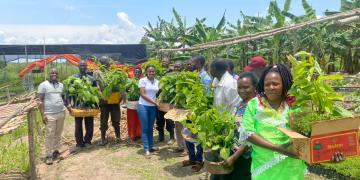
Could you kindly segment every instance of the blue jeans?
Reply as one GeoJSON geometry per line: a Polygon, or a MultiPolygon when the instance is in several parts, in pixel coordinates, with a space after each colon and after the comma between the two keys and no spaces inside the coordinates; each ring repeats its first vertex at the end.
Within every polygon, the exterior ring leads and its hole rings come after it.
{"type": "Polygon", "coordinates": [[[203,156],[202,158],[203,153],[203,149],[200,144],[196,146],[196,152],[195,149],[195,144],[191,142],[186,141],[186,146],[188,150],[189,158],[190,161],[194,161],[201,162],[203,161],[203,156]]]}
{"type": "Polygon", "coordinates": [[[142,142],[144,146],[144,150],[147,151],[153,148],[153,129],[155,121],[156,113],[157,115],[157,110],[156,106],[147,106],[139,104],[138,103],[137,110],[138,116],[140,120],[141,126],[141,136],[142,142]]]}

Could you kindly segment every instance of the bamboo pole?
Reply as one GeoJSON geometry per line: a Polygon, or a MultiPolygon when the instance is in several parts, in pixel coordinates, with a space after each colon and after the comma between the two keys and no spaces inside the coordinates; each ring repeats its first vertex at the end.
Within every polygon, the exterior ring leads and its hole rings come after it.
{"type": "Polygon", "coordinates": [[[35,180],[37,177],[36,172],[35,155],[35,146],[34,137],[33,126],[34,110],[30,110],[27,115],[28,123],[28,133],[29,151],[29,164],[30,168],[29,173],[29,179],[31,180],[35,180]]]}
{"type": "MultiPolygon", "coordinates": [[[[159,49],[160,52],[165,52],[186,51],[198,51],[211,48],[215,48],[223,46],[237,44],[243,42],[251,41],[271,36],[289,31],[293,31],[309,26],[316,24],[321,23],[328,21],[345,19],[348,18],[360,15],[360,8],[358,8],[353,10],[336,14],[305,22],[304,22],[297,24],[291,26],[278,28],[253,34],[250,34],[242,36],[232,38],[228,38],[211,42],[195,45],[192,47],[185,48],[165,49],[159,49]]],[[[354,21],[342,21],[342,23],[349,23],[354,21]]]]}

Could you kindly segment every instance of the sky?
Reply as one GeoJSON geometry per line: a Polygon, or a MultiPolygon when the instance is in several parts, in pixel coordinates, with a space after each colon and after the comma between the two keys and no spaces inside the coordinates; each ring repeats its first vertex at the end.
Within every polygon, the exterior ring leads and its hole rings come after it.
{"type": "MultiPolygon", "coordinates": [[[[158,16],[167,20],[173,19],[172,8],[175,8],[182,17],[186,17],[188,26],[192,25],[196,18],[201,18],[205,17],[207,25],[212,26],[216,26],[224,13],[228,22],[235,23],[240,16],[240,11],[247,15],[265,15],[269,4],[271,0],[60,0],[0,0],[0,44],[83,44],[87,43],[94,44],[123,44],[138,43],[145,32],[143,28],[149,22],[156,23],[158,16]]],[[[317,16],[322,16],[325,10],[339,10],[340,6],[340,0],[307,0],[316,10],[317,16]]],[[[300,0],[292,0],[290,11],[294,14],[299,15],[304,14],[300,0]]],[[[285,0],[277,0],[278,4],[282,8],[285,0]]]]}

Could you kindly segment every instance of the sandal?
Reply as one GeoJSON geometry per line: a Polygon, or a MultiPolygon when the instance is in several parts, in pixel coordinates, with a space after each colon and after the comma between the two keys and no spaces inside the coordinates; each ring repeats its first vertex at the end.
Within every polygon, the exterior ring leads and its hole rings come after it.
{"type": "Polygon", "coordinates": [[[196,164],[191,167],[193,173],[194,172],[199,172],[202,168],[204,163],[202,162],[196,162],[196,164]]]}
{"type": "Polygon", "coordinates": [[[180,156],[178,157],[183,157],[188,156],[188,153],[185,151],[184,151],[178,155],[180,156]]]}
{"type": "Polygon", "coordinates": [[[185,160],[183,161],[182,162],[182,167],[186,167],[192,165],[196,165],[196,162],[194,161],[189,160],[185,160]]]}
{"type": "Polygon", "coordinates": [[[174,148],[174,153],[183,153],[185,150],[182,148],[176,148],[175,150],[174,148]]]}

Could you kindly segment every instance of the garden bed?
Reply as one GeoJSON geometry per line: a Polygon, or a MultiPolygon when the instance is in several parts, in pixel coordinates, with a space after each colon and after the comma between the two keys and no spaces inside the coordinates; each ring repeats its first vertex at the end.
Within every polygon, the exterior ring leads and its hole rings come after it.
{"type": "Polygon", "coordinates": [[[360,157],[358,156],[356,157],[350,157],[345,160],[345,161],[338,163],[323,163],[319,165],[317,165],[309,166],[309,171],[316,174],[320,175],[326,178],[333,179],[360,179],[360,157]]]}

